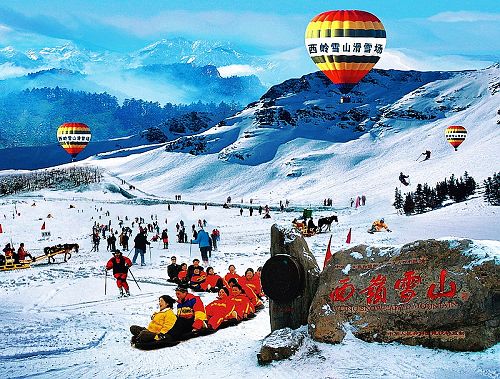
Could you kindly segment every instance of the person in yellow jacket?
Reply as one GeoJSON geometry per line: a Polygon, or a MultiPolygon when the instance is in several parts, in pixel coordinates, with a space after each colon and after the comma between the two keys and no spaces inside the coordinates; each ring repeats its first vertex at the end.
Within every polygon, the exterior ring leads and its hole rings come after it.
{"type": "Polygon", "coordinates": [[[151,321],[147,328],[136,325],[131,325],[130,330],[133,335],[132,339],[132,343],[139,342],[151,342],[165,338],[168,336],[168,332],[171,330],[177,319],[177,317],[172,309],[176,300],[168,295],[163,295],[159,297],[159,311],[154,313],[151,317],[151,321]]]}
{"type": "Polygon", "coordinates": [[[385,230],[389,232],[391,232],[391,231],[385,223],[383,218],[382,218],[379,220],[374,221],[370,230],[367,231],[370,233],[372,233],[381,231],[385,230]]]}

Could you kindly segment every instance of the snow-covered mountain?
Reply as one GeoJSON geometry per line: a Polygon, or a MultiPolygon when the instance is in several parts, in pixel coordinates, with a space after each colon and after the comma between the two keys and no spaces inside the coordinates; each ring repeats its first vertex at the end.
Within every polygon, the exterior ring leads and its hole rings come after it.
{"type": "Polygon", "coordinates": [[[115,171],[141,186],[147,186],[150,193],[166,194],[183,192],[204,193],[205,198],[219,198],[221,191],[242,196],[268,197],[271,193],[290,198],[308,196],[317,201],[328,195],[346,200],[359,191],[366,191],[373,197],[387,200],[398,185],[397,176],[402,170],[411,176],[413,183],[434,183],[452,174],[461,175],[466,171],[481,181],[500,167],[497,147],[500,142],[500,95],[498,91],[500,70],[497,65],[480,71],[448,73],[430,73],[387,71],[375,71],[363,81],[352,95],[352,103],[339,104],[339,94],[322,74],[318,73],[291,80],[272,88],[257,102],[212,128],[195,136],[180,138],[161,148],[121,160],[102,160],[103,156],[91,159],[96,163],[115,171]],[[448,125],[464,125],[468,130],[467,138],[456,153],[444,138],[444,131],[448,125]],[[424,150],[432,150],[432,159],[424,163],[415,161],[424,150]],[[159,176],[144,178],[141,173],[147,167],[154,167],[159,176]],[[368,188],[356,188],[357,177],[365,177],[363,183],[370,183],[368,188]],[[217,180],[206,181],[205,170],[212,172],[217,180]]]}
{"type": "Polygon", "coordinates": [[[254,66],[259,66],[264,68],[268,67],[272,64],[265,59],[254,56],[239,50],[238,48],[229,42],[217,42],[199,40],[195,41],[190,41],[183,38],[175,38],[171,39],[163,39],[129,54],[129,65],[133,67],[160,64],[187,63],[203,66],[212,65],[210,66],[220,67],[238,64],[242,64],[254,66]]]}
{"type": "Polygon", "coordinates": [[[265,88],[256,74],[275,68],[270,60],[240,51],[237,47],[225,42],[191,41],[180,38],[158,41],[142,49],[128,53],[119,53],[107,51],[94,51],[80,47],[71,42],[58,46],[20,51],[11,46],[0,49],[0,96],[4,96],[20,88],[38,88],[41,84],[53,88],[57,86],[70,89],[97,92],[106,91],[121,100],[128,98],[139,98],[150,101],[179,103],[228,101],[230,99],[243,104],[256,99],[264,92],[265,88]],[[73,81],[67,76],[61,78],[61,83],[56,76],[41,83],[26,79],[26,75],[40,72],[73,72],[81,75],[73,81]],[[207,78],[223,84],[209,83],[210,90],[206,93],[207,78]],[[235,66],[244,66],[246,70],[227,69],[235,66]],[[165,81],[157,82],[160,75],[165,81]],[[221,78],[220,70],[225,73],[221,78]]]}

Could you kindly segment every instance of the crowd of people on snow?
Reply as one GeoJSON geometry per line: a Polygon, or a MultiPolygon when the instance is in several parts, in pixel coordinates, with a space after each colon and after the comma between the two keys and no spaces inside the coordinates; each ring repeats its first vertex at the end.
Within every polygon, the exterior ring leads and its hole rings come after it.
{"type": "MultiPolygon", "coordinates": [[[[146,343],[162,340],[175,341],[188,333],[203,330],[215,331],[225,322],[237,322],[253,316],[257,310],[263,308],[262,300],[264,296],[260,281],[260,271],[255,272],[251,267],[247,269],[244,276],[237,275],[235,265],[230,265],[227,272],[223,277],[215,273],[213,267],[208,267],[205,272],[198,259],[194,259],[189,268],[186,263],[178,264],[175,256],[171,256],[171,264],[167,266],[168,281],[178,284],[175,290],[175,299],[168,295],[159,296],[159,311],[154,313],[148,326],[144,327],[133,325],[129,328],[132,334],[132,343],[146,343]],[[217,293],[217,299],[205,305],[199,296],[189,292],[189,288],[195,292],[204,291],[217,293]],[[177,302],[176,312],[172,309],[177,302]]],[[[111,259],[106,267],[114,267],[111,259]]]]}

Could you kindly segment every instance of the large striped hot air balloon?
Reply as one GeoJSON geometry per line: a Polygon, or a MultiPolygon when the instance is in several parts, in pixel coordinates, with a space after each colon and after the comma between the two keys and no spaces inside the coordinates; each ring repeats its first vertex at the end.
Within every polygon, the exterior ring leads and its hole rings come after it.
{"type": "Polygon", "coordinates": [[[66,152],[72,156],[72,160],[74,161],[75,157],[86,147],[89,142],[91,138],[91,134],[90,129],[86,124],[70,122],[60,125],[57,131],[57,138],[59,143],[66,151],[66,152]]]}
{"type": "Polygon", "coordinates": [[[379,19],[369,12],[357,10],[335,10],[322,13],[314,17],[308,25],[305,34],[305,44],[310,57],[317,66],[332,82],[336,84],[342,94],[347,94],[374,66],[378,61],[385,47],[386,39],[386,33],[383,25],[379,19]]]}
{"type": "Polygon", "coordinates": [[[467,132],[465,128],[463,126],[453,125],[455,126],[450,126],[446,128],[445,132],[445,136],[447,140],[455,149],[456,152],[458,147],[458,146],[465,140],[467,132]]]}

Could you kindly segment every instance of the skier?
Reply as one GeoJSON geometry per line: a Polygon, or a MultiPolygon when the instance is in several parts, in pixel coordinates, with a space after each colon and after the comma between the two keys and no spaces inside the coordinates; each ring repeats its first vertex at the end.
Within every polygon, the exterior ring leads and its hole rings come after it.
{"type": "Polygon", "coordinates": [[[126,280],[129,267],[131,267],[132,263],[128,257],[123,257],[121,250],[115,250],[113,253],[113,257],[107,262],[106,266],[106,270],[110,270],[113,269],[113,274],[116,279],[117,286],[120,292],[120,296],[130,296],[129,288],[128,284],[126,280]]]}
{"type": "Polygon", "coordinates": [[[430,150],[426,150],[426,151],[422,153],[419,157],[419,160],[421,156],[424,156],[425,157],[423,161],[425,161],[429,159],[430,159],[431,153],[431,151],[430,150]]]}
{"type": "Polygon", "coordinates": [[[405,179],[407,179],[410,177],[407,175],[405,175],[401,172],[399,176],[399,179],[402,184],[406,186],[407,186],[411,183],[405,179]]]}
{"type": "Polygon", "coordinates": [[[241,206],[239,209],[240,216],[244,215],[243,214],[243,209],[241,206]]]}

